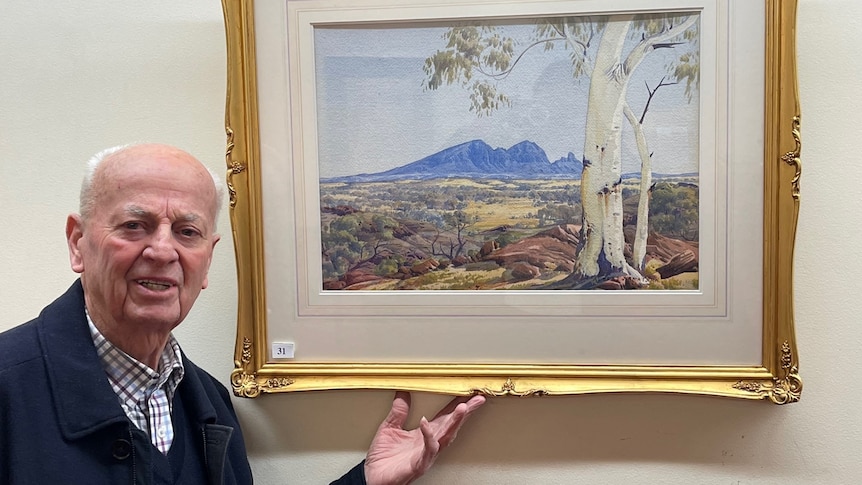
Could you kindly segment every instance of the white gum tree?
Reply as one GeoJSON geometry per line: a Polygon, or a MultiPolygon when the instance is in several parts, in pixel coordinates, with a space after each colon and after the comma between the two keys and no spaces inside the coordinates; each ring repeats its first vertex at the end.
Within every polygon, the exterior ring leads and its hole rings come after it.
{"type": "Polygon", "coordinates": [[[638,202],[636,230],[632,250],[632,261],[636,269],[640,271],[644,270],[648,234],[649,230],[648,225],[650,196],[652,188],[652,154],[650,150],[644,128],[644,121],[651,102],[653,98],[661,87],[677,84],[673,82],[666,82],[664,78],[653,88],[647,87],[648,97],[641,116],[637,118],[628,102],[624,107],[624,113],[633,131],[637,147],[638,155],[641,161],[639,198],[638,202]]]}
{"type": "Polygon", "coordinates": [[[637,267],[642,265],[646,242],[648,211],[648,191],[651,181],[650,157],[641,121],[636,120],[627,103],[627,91],[633,73],[649,55],[659,49],[673,49],[679,53],[667,67],[669,82],[685,82],[688,99],[699,80],[698,15],[664,15],[616,15],[612,17],[573,17],[540,19],[536,23],[534,40],[516,52],[518,45],[513,38],[501,35],[502,29],[492,25],[452,27],[446,33],[447,46],[426,59],[424,69],[428,77],[424,87],[433,90],[445,84],[460,83],[470,91],[470,110],[482,117],[510,104],[510,99],[498,87],[524,56],[531,52],[549,51],[558,45],[570,52],[574,78],[589,77],[589,82],[581,180],[582,229],[576,269],[565,284],[572,288],[588,288],[610,278],[625,276],[638,284],[647,283],[637,267]],[[624,256],[621,140],[624,117],[634,129],[641,161],[641,208],[638,215],[639,224],[634,267],[624,256]]]}

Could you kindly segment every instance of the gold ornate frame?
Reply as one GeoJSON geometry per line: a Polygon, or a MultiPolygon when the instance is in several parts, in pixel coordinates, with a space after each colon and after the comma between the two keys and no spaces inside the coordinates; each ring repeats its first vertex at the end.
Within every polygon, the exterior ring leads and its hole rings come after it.
{"type": "Polygon", "coordinates": [[[267,361],[267,316],[261,183],[261,144],[259,127],[254,18],[255,8],[252,0],[223,0],[227,45],[226,163],[233,239],[236,250],[238,286],[238,312],[235,369],[230,378],[236,395],[253,398],[263,393],[332,389],[399,389],[464,395],[478,393],[488,396],[522,396],[617,392],[661,392],[710,395],[770,401],[779,405],[798,401],[802,390],[793,322],[793,250],[799,206],[801,164],[800,117],[797,89],[795,44],[796,0],[766,0],[764,118],[762,364],[755,366],[691,366],[591,365],[416,363],[288,363],[267,361]]]}

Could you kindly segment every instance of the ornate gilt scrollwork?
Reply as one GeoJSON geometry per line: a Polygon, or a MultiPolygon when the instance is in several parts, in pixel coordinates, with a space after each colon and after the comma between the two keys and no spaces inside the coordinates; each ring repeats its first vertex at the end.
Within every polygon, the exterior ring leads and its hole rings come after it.
{"type": "Polygon", "coordinates": [[[784,375],[781,379],[776,379],[772,391],[768,397],[776,404],[784,404],[799,401],[803,386],[802,380],[798,374],[798,366],[794,364],[795,360],[792,351],[792,347],[788,341],[783,341],[781,350],[780,363],[784,375]]]}
{"type": "Polygon", "coordinates": [[[246,397],[252,398],[256,397],[260,394],[261,389],[257,382],[257,377],[253,374],[246,374],[243,369],[237,367],[231,374],[231,382],[235,396],[246,397]]]}
{"type": "Polygon", "coordinates": [[[792,196],[797,202],[800,198],[800,181],[802,168],[801,159],[801,117],[798,115],[792,119],[792,128],[791,132],[795,142],[795,149],[786,153],[781,157],[782,161],[794,167],[795,173],[791,180],[792,188],[792,196]]]}
{"type": "Polygon", "coordinates": [[[235,361],[235,369],[231,374],[230,378],[235,395],[243,397],[257,397],[260,393],[260,389],[255,374],[246,374],[245,369],[252,359],[252,341],[247,337],[243,337],[240,359],[235,361]]]}
{"type": "Polygon", "coordinates": [[[227,185],[229,193],[229,201],[231,207],[235,207],[237,199],[235,187],[233,183],[233,176],[242,172],[247,168],[239,162],[233,161],[228,171],[227,180],[228,180],[227,185]]]}
{"type": "Polygon", "coordinates": [[[273,392],[291,385],[296,381],[292,379],[287,377],[279,377],[273,378],[266,379],[261,387],[263,392],[273,392]]]}
{"type": "Polygon", "coordinates": [[[243,337],[243,342],[241,354],[241,364],[243,365],[247,364],[251,362],[252,354],[251,348],[252,344],[251,340],[247,337],[243,337]]]}
{"type": "Polygon", "coordinates": [[[771,401],[776,404],[785,404],[799,401],[803,386],[801,378],[799,377],[797,368],[794,366],[786,377],[782,379],[776,379],[772,390],[768,396],[771,401]]]}
{"type": "Polygon", "coordinates": [[[736,389],[752,393],[764,393],[766,389],[759,381],[738,381],[731,386],[736,389]]]}
{"type": "Polygon", "coordinates": [[[800,400],[803,384],[798,372],[798,366],[793,364],[794,360],[789,342],[785,341],[782,345],[780,360],[780,364],[782,371],[782,375],[774,378],[771,383],[765,383],[758,381],[743,380],[737,382],[732,386],[736,389],[747,392],[759,394],[763,397],[770,399],[774,404],[786,404],[796,402],[800,400]]]}
{"type": "Polygon", "coordinates": [[[235,396],[254,398],[262,393],[275,392],[291,385],[295,382],[294,379],[287,377],[273,377],[265,379],[261,382],[256,374],[250,374],[246,373],[245,368],[252,360],[252,341],[247,337],[243,337],[243,342],[239,360],[235,362],[235,369],[231,374],[230,378],[235,396]]]}
{"type": "Polygon", "coordinates": [[[516,396],[520,397],[535,396],[541,396],[549,394],[546,390],[538,389],[534,389],[523,391],[517,391],[514,383],[511,378],[507,378],[499,390],[490,389],[490,388],[473,389],[473,392],[479,394],[490,397],[505,396],[516,396]]]}
{"type": "Polygon", "coordinates": [[[235,207],[237,198],[235,186],[233,182],[233,176],[241,173],[246,170],[246,166],[241,161],[231,161],[231,157],[234,147],[235,149],[234,138],[234,133],[230,126],[226,126],[227,143],[225,156],[228,167],[226,178],[226,182],[229,194],[229,203],[231,208],[235,207]]]}
{"type": "Polygon", "coordinates": [[[242,397],[254,398],[258,396],[262,393],[269,393],[276,392],[294,384],[295,380],[287,377],[278,377],[268,378],[260,382],[258,376],[254,374],[247,374],[241,369],[235,369],[231,375],[231,381],[235,395],[242,397]]]}

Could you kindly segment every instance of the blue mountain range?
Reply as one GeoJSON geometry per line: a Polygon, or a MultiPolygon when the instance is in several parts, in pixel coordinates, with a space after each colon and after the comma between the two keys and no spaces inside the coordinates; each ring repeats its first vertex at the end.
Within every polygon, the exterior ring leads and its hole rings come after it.
{"type": "Polygon", "coordinates": [[[353,175],[321,179],[321,182],[376,182],[406,180],[426,180],[446,178],[497,179],[580,179],[584,164],[571,153],[551,163],[542,148],[530,141],[522,141],[507,149],[501,148],[493,148],[482,140],[473,140],[443,150],[411,163],[379,173],[353,175]]]}

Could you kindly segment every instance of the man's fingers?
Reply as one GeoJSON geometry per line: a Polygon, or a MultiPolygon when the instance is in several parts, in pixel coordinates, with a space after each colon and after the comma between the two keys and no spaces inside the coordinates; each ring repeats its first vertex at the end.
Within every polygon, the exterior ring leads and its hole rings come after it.
{"type": "Polygon", "coordinates": [[[472,396],[459,396],[454,398],[435,415],[434,419],[444,415],[452,413],[457,406],[462,403],[467,403],[468,409],[467,408],[468,414],[480,406],[485,402],[485,398],[480,395],[476,395],[472,396]]]}
{"type": "Polygon", "coordinates": [[[398,391],[393,400],[391,408],[388,414],[382,423],[380,427],[395,428],[402,429],[405,423],[409,413],[409,409],[411,401],[411,397],[410,392],[398,391]]]}
{"type": "Polygon", "coordinates": [[[438,417],[446,415],[452,413],[458,405],[467,401],[469,397],[463,396],[458,396],[449,401],[444,407],[440,409],[433,419],[437,419],[438,417]]]}
{"type": "Polygon", "coordinates": [[[404,391],[396,391],[395,398],[396,399],[401,399],[406,402],[407,405],[409,406],[411,402],[411,396],[410,392],[404,391]]]}
{"type": "Polygon", "coordinates": [[[466,413],[468,416],[480,407],[486,402],[486,398],[481,395],[473,395],[466,403],[466,413]]]}
{"type": "Polygon", "coordinates": [[[466,403],[461,403],[451,412],[448,418],[441,419],[441,421],[436,429],[437,439],[441,447],[446,447],[453,441],[464,422],[467,415],[467,407],[466,403]]]}
{"type": "Polygon", "coordinates": [[[419,466],[420,473],[424,473],[434,462],[440,450],[440,443],[436,437],[431,425],[425,417],[422,417],[419,424],[420,431],[422,435],[424,443],[424,448],[419,466]]]}

